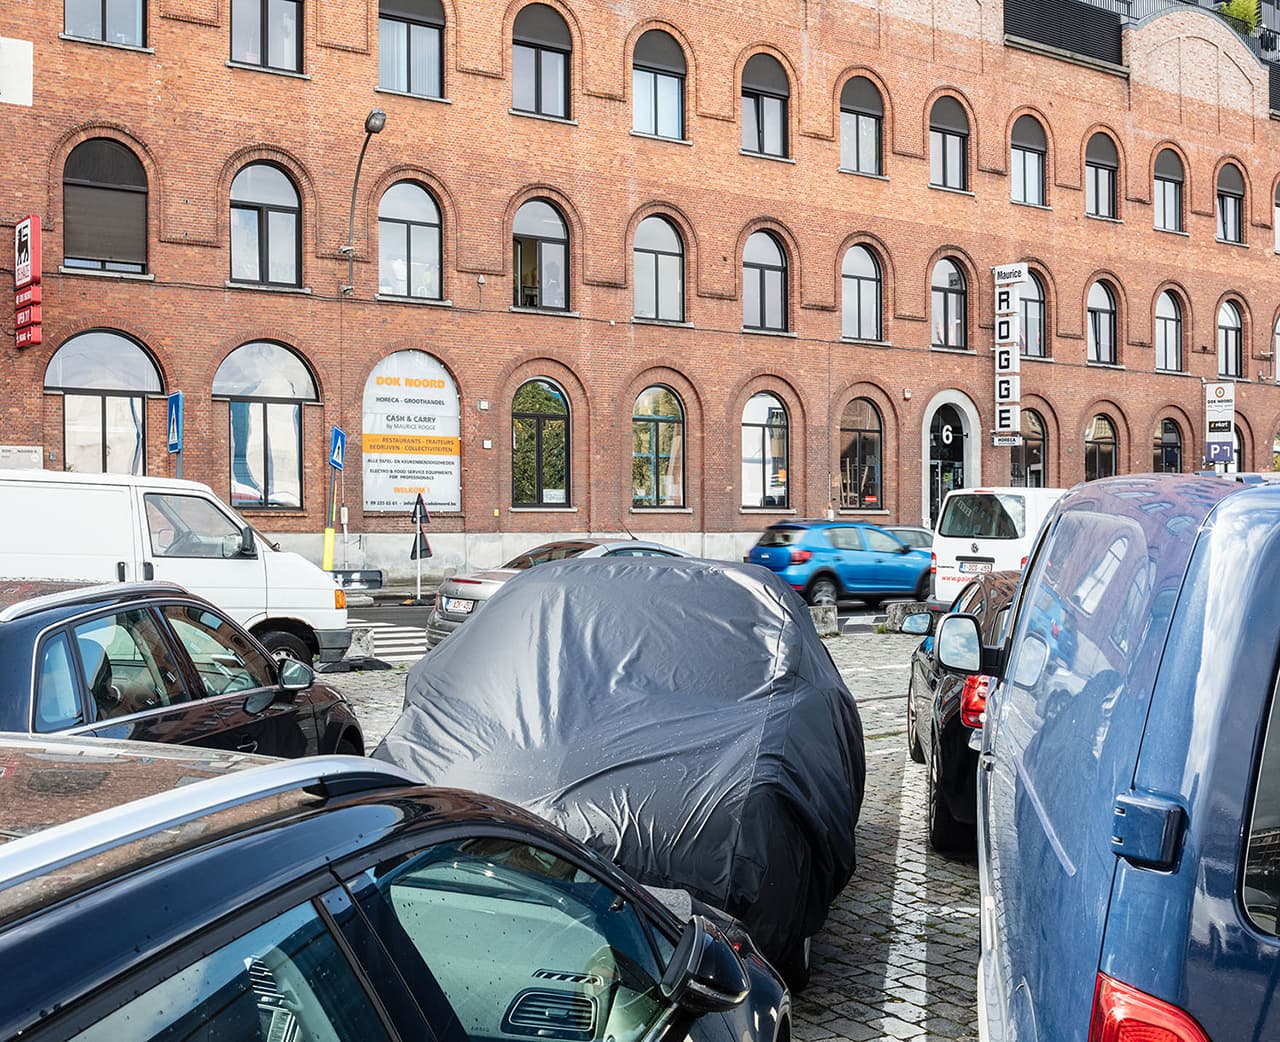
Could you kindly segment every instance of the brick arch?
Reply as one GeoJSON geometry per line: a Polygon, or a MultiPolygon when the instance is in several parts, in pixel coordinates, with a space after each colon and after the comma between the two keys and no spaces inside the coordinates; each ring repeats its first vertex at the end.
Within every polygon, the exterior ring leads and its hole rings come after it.
{"type": "MultiPolygon", "coordinates": [[[[624,42],[624,52],[625,72],[634,69],[634,51],[640,37],[650,30],[660,30],[671,36],[682,50],[686,64],[684,110],[685,122],[685,136],[688,137],[689,117],[694,107],[688,103],[696,96],[696,57],[692,45],[684,32],[671,22],[658,18],[650,18],[636,24],[629,32],[624,42]]],[[[623,75],[623,100],[631,100],[632,81],[629,76],[623,75]]]]}
{"type": "Polygon", "coordinates": [[[944,97],[950,97],[959,103],[964,111],[969,125],[967,154],[966,159],[966,185],[972,190],[978,166],[978,157],[980,153],[980,126],[975,110],[966,93],[959,88],[951,85],[943,85],[933,90],[926,98],[922,114],[922,140],[924,155],[927,161],[932,111],[937,101],[944,97]]]}
{"type": "Polygon", "coordinates": [[[799,242],[784,222],[771,216],[760,216],[750,221],[740,229],[736,244],[735,286],[737,299],[741,301],[743,289],[742,284],[743,258],[746,243],[752,234],[758,231],[768,231],[780,242],[787,265],[787,331],[795,331],[795,310],[801,306],[799,290],[802,286],[799,242]]]}
{"type": "Polygon", "coordinates": [[[1081,138],[1079,155],[1080,189],[1082,197],[1087,193],[1086,180],[1086,157],[1088,145],[1096,133],[1102,133],[1111,140],[1116,150],[1119,167],[1116,172],[1115,197],[1115,220],[1123,220],[1125,216],[1125,201],[1128,194],[1127,188],[1129,175],[1129,166],[1125,147],[1119,133],[1108,124],[1096,122],[1087,129],[1081,138]]]}
{"type": "MultiPolygon", "coordinates": [[[[1148,413],[1148,421],[1146,425],[1148,443],[1146,451],[1150,451],[1150,445],[1154,440],[1155,427],[1167,419],[1173,420],[1179,428],[1182,448],[1182,472],[1188,472],[1198,468],[1189,465],[1199,458],[1199,446],[1196,434],[1196,424],[1186,411],[1183,403],[1170,399],[1166,399],[1157,403],[1148,413]]],[[[1135,457],[1139,450],[1135,444],[1135,457]]],[[[1138,463],[1143,459],[1139,455],[1138,463]]]]}
{"type": "MultiPolygon", "coordinates": [[[[441,211],[441,250],[442,254],[441,293],[443,298],[448,299],[450,295],[446,287],[446,272],[454,270],[456,259],[456,231],[459,227],[457,202],[445,182],[426,168],[413,163],[400,163],[385,170],[373,181],[368,191],[364,193],[362,207],[364,214],[363,224],[365,239],[363,253],[357,252],[357,258],[373,262],[372,230],[376,225],[381,198],[389,188],[402,181],[411,181],[419,184],[431,194],[441,211]]],[[[356,223],[357,245],[359,242],[360,222],[356,223]]]]}
{"type": "Polygon", "coordinates": [[[1036,119],[1045,135],[1046,145],[1044,180],[1045,206],[1052,206],[1052,191],[1055,181],[1054,175],[1056,156],[1056,145],[1052,125],[1047,114],[1041,109],[1032,105],[1022,105],[1012,110],[1007,119],[1004,134],[1004,140],[1010,151],[1012,147],[1012,134],[1015,123],[1024,115],[1029,115],[1036,119]]]}
{"type": "Polygon", "coordinates": [[[1038,256],[1024,255],[1020,260],[1028,265],[1028,271],[1036,276],[1044,292],[1045,320],[1045,358],[1054,357],[1053,342],[1057,332],[1060,299],[1057,284],[1048,263],[1038,256]]]}
{"type": "Polygon", "coordinates": [[[839,141],[839,126],[840,96],[846,84],[854,78],[861,77],[870,81],[880,93],[883,109],[881,150],[882,176],[890,176],[890,162],[894,152],[892,145],[894,138],[894,111],[893,98],[887,84],[881,75],[864,65],[847,66],[836,78],[832,98],[832,110],[835,121],[833,137],[839,141]]]}
{"type": "Polygon", "coordinates": [[[521,187],[511,196],[505,209],[499,231],[506,239],[498,244],[503,258],[502,275],[513,276],[512,266],[513,260],[511,244],[513,224],[517,212],[523,204],[538,198],[553,203],[566,222],[569,240],[569,256],[572,269],[568,283],[570,305],[572,308],[582,282],[581,277],[586,254],[584,226],[578,210],[566,194],[559,189],[547,184],[530,184],[521,187]]]}
{"type": "MultiPolygon", "coordinates": [[[[1088,426],[1094,416],[1102,414],[1112,421],[1116,434],[1117,473],[1133,473],[1132,458],[1134,443],[1130,421],[1124,409],[1112,398],[1098,397],[1082,408],[1079,414],[1077,443],[1081,451],[1081,469],[1083,474],[1085,455],[1085,434],[1088,426]],[[1128,461],[1128,466],[1122,470],[1122,461],[1128,461]]],[[[1142,467],[1143,472],[1150,468],[1142,467]]]]}
{"type": "Polygon", "coordinates": [[[634,245],[637,228],[644,219],[653,216],[661,217],[669,221],[676,229],[681,239],[684,250],[684,303],[685,321],[689,320],[690,305],[692,298],[697,296],[698,251],[699,247],[695,224],[683,208],[674,203],[662,200],[651,200],[638,207],[629,218],[624,231],[624,286],[634,286],[634,245]]]}
{"type": "Polygon", "coordinates": [[[584,66],[583,54],[585,46],[582,26],[573,8],[561,0],[511,0],[503,14],[503,41],[502,45],[503,77],[509,80],[511,76],[511,50],[514,40],[514,22],[522,9],[534,3],[539,3],[556,11],[566,23],[571,39],[570,118],[576,118],[578,106],[573,104],[572,94],[580,92],[584,82],[583,76],[584,66]]]}
{"type": "MultiPolygon", "coordinates": [[[[172,377],[173,368],[168,359],[171,350],[157,346],[162,343],[136,315],[117,312],[99,312],[90,320],[82,318],[58,327],[58,335],[49,337],[49,342],[58,344],[48,354],[41,367],[42,374],[47,374],[49,364],[54,356],[69,341],[82,334],[92,332],[104,332],[118,335],[132,342],[139,347],[156,368],[163,393],[174,384],[172,377]]],[[[44,375],[41,375],[41,390],[44,394],[44,375]]]]}
{"type": "MultiPolygon", "coordinates": [[[[654,359],[635,371],[625,382],[620,404],[626,413],[618,418],[627,433],[623,439],[613,439],[625,448],[620,458],[625,459],[629,453],[630,423],[636,399],[649,386],[666,386],[680,399],[684,415],[684,448],[685,458],[683,507],[698,513],[702,510],[703,477],[705,473],[705,447],[707,443],[703,401],[695,385],[674,359],[654,359]]],[[[631,509],[632,499],[627,493],[628,485],[620,481],[619,486],[623,499],[621,507],[624,513],[631,509]]]]}
{"type": "Polygon", "coordinates": [[[787,122],[787,158],[793,158],[799,136],[799,120],[801,108],[801,79],[793,64],[783,51],[767,41],[758,41],[742,48],[735,59],[729,103],[734,125],[738,127],[739,143],[741,139],[741,107],[738,101],[741,95],[742,76],[746,63],[757,54],[766,54],[778,61],[788,81],[787,122]]]}
{"type": "MultiPolygon", "coordinates": [[[[725,427],[730,439],[725,456],[733,473],[732,495],[737,506],[741,507],[743,493],[741,469],[741,429],[743,412],[750,398],[757,393],[769,393],[780,399],[788,412],[788,479],[787,486],[789,506],[780,510],[799,510],[804,491],[794,479],[795,474],[806,474],[807,458],[807,425],[803,397],[793,383],[774,369],[759,367],[744,375],[733,388],[728,398],[729,407],[725,427]]],[[[770,508],[758,508],[767,513],[770,508]]]]}
{"type": "Polygon", "coordinates": [[[377,365],[392,355],[412,351],[428,355],[440,363],[453,381],[458,395],[460,410],[465,410],[467,398],[464,389],[461,375],[462,367],[455,358],[456,351],[446,348],[435,342],[424,344],[421,337],[401,337],[387,345],[386,349],[360,366],[355,375],[353,386],[353,392],[362,398],[367,383],[377,365]]]}
{"type": "Polygon", "coordinates": [[[896,311],[897,298],[896,289],[897,276],[892,255],[887,244],[881,237],[869,231],[859,231],[847,234],[838,247],[833,268],[833,291],[837,314],[842,312],[842,269],[845,256],[850,248],[860,245],[870,250],[881,272],[882,292],[881,341],[892,341],[891,323],[896,311]]]}
{"type": "Polygon", "coordinates": [[[1193,170],[1189,157],[1182,145],[1171,139],[1166,138],[1157,143],[1151,150],[1148,158],[1147,175],[1147,184],[1150,189],[1154,204],[1154,190],[1155,166],[1159,156],[1165,149],[1173,152],[1180,160],[1183,170],[1182,217],[1184,226],[1190,209],[1189,202],[1192,197],[1193,170]]]}
{"type": "Polygon", "coordinates": [[[1116,356],[1115,364],[1122,365],[1126,364],[1126,355],[1125,346],[1130,340],[1130,317],[1126,293],[1123,283],[1117,274],[1111,269],[1095,269],[1084,280],[1079,306],[1087,360],[1088,322],[1088,296],[1093,285],[1098,282],[1103,282],[1110,288],[1116,307],[1116,356]]]}
{"type": "MultiPolygon", "coordinates": [[[[504,444],[512,429],[512,408],[515,394],[524,383],[538,379],[550,380],[565,392],[569,408],[570,493],[572,502],[565,505],[575,506],[589,515],[592,444],[592,422],[590,400],[585,386],[576,371],[567,364],[535,349],[510,362],[495,383],[500,397],[497,412],[499,437],[496,444],[504,444]]],[[[512,499],[512,456],[510,450],[499,453],[498,479],[499,483],[499,501],[510,507],[512,499]]]]}
{"type": "MultiPolygon", "coordinates": [[[[855,399],[866,399],[875,406],[881,421],[881,503],[879,509],[888,511],[895,516],[900,516],[902,497],[900,468],[903,422],[903,418],[892,396],[878,383],[871,379],[859,379],[844,384],[830,400],[828,413],[833,419],[832,435],[829,439],[829,469],[831,474],[840,476],[840,440],[837,436],[845,407],[855,399]]],[[[840,509],[840,501],[837,495],[834,506],[840,509]]]]}
{"type": "Polygon", "coordinates": [[[959,266],[966,279],[966,350],[971,350],[976,332],[981,324],[982,306],[979,297],[978,267],[969,252],[965,248],[955,244],[945,244],[935,249],[926,262],[922,286],[924,305],[922,311],[925,317],[928,335],[932,344],[932,277],[934,269],[939,261],[945,259],[951,260],[959,266]]]}
{"type": "Polygon", "coordinates": [[[1048,398],[1039,394],[1023,391],[1021,406],[1023,411],[1035,411],[1044,422],[1046,443],[1045,449],[1046,477],[1046,484],[1053,487],[1061,482],[1063,443],[1061,422],[1057,410],[1048,398]]]}
{"type": "Polygon", "coordinates": [[[301,345],[298,336],[268,329],[231,339],[227,337],[220,338],[217,348],[208,354],[207,379],[205,385],[211,389],[214,378],[219,367],[238,348],[252,342],[268,342],[283,348],[299,358],[312,378],[317,394],[316,404],[326,404],[326,391],[321,369],[301,345]]]}
{"type": "Polygon", "coordinates": [[[1252,423],[1244,412],[1238,410],[1235,415],[1235,426],[1239,428],[1241,436],[1241,450],[1245,458],[1237,462],[1238,471],[1259,470],[1256,458],[1258,454],[1255,444],[1255,435],[1252,423]]]}
{"type": "MultiPolygon", "coordinates": [[[[67,159],[75,148],[86,141],[98,138],[107,138],[128,147],[141,164],[147,177],[148,209],[148,226],[154,222],[155,238],[165,239],[164,216],[164,188],[160,165],[152,149],[122,124],[109,121],[87,121],[70,129],[59,138],[50,151],[48,168],[45,230],[53,231],[61,228],[63,220],[63,173],[67,159]]],[[[147,239],[149,251],[152,238],[149,226],[147,239]]]]}
{"type": "Polygon", "coordinates": [[[1212,323],[1213,333],[1213,357],[1217,359],[1217,344],[1218,316],[1223,304],[1229,302],[1235,306],[1241,318],[1241,379],[1252,379],[1251,366],[1256,362],[1253,342],[1254,334],[1254,327],[1251,310],[1247,300],[1241,292],[1234,290],[1229,290],[1220,294],[1214,306],[1212,323]]]}
{"type": "Polygon", "coordinates": [[[320,196],[307,166],[289,150],[277,146],[258,144],[244,147],[231,154],[224,162],[215,183],[214,211],[217,215],[216,245],[229,251],[230,241],[230,188],[235,176],[245,167],[260,162],[273,164],[285,171],[298,191],[301,211],[299,226],[302,237],[301,251],[304,269],[300,274],[302,285],[307,283],[306,259],[318,255],[320,243],[321,215],[320,196]]]}

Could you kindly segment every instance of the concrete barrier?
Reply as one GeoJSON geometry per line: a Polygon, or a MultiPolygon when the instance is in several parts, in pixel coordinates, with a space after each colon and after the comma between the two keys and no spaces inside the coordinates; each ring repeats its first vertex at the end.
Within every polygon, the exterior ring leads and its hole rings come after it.
{"type": "Polygon", "coordinates": [[[909,615],[928,611],[928,605],[923,602],[896,602],[885,605],[886,620],[884,625],[889,632],[901,632],[902,622],[909,615]]]}
{"type": "Polygon", "coordinates": [[[375,653],[374,642],[374,628],[369,626],[357,626],[352,628],[352,639],[346,658],[373,658],[375,653]]]}
{"type": "Polygon", "coordinates": [[[816,605],[809,608],[815,627],[820,637],[837,636],[840,632],[836,605],[816,605]]]}

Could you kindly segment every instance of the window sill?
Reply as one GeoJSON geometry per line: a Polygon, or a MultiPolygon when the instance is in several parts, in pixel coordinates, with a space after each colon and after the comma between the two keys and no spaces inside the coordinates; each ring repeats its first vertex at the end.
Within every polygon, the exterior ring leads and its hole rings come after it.
{"type": "Polygon", "coordinates": [[[448,105],[453,104],[452,100],[447,98],[425,95],[378,86],[375,89],[375,93],[379,93],[425,101],[448,105]]]}
{"type": "Polygon", "coordinates": [[[291,70],[281,69],[232,60],[227,60],[225,64],[229,68],[262,73],[291,78],[306,80],[311,80],[311,75],[291,70]]]}
{"type": "Polygon", "coordinates": [[[1110,217],[1102,215],[1085,212],[1084,216],[1088,219],[1108,223],[1120,225],[1124,223],[1122,219],[1114,217],[1110,217]]]}
{"type": "Polygon", "coordinates": [[[156,277],[153,273],[118,272],[85,268],[67,267],[59,265],[58,271],[59,275],[84,276],[94,278],[101,278],[134,281],[141,281],[154,282],[156,277]]]}
{"type": "Polygon", "coordinates": [[[512,506],[508,508],[509,512],[516,513],[578,513],[579,508],[575,506],[512,506]]]}
{"type": "Polygon", "coordinates": [[[758,507],[753,507],[741,506],[739,509],[739,515],[766,515],[795,516],[798,511],[794,508],[758,507]]]}
{"type": "Polygon", "coordinates": [[[1092,368],[1097,368],[1124,371],[1127,367],[1121,364],[1096,361],[1087,361],[1086,366],[1092,368]]]}
{"type": "Polygon", "coordinates": [[[513,306],[507,308],[510,313],[537,315],[577,319],[581,318],[580,312],[560,309],[513,306]]]}
{"type": "Polygon", "coordinates": [[[867,516],[886,517],[890,516],[890,512],[886,510],[876,509],[841,508],[837,510],[838,516],[867,516]]]}
{"type": "Polygon", "coordinates": [[[578,126],[578,121],[573,119],[514,109],[510,108],[508,113],[514,116],[561,124],[571,126],[578,126]]]}
{"type": "Polygon", "coordinates": [[[786,338],[797,339],[797,332],[786,330],[775,330],[751,328],[743,326],[742,333],[747,334],[786,338]]]}
{"type": "Polygon", "coordinates": [[[1253,380],[1239,376],[1235,376],[1222,374],[1218,374],[1215,379],[1221,382],[1229,382],[1235,384],[1246,384],[1253,383],[1253,380]]]}
{"type": "Polygon", "coordinates": [[[1031,355],[1023,354],[1019,356],[1023,362],[1045,363],[1052,364],[1056,362],[1053,357],[1042,355],[1031,355]]]}
{"type": "Polygon", "coordinates": [[[1219,244],[1228,245],[1243,248],[1249,248],[1248,243],[1240,241],[1221,239],[1223,238],[1215,238],[1215,242],[1219,244]]]}
{"type": "Polygon", "coordinates": [[[694,328],[694,324],[686,320],[668,320],[633,316],[631,320],[632,324],[682,328],[694,328]]]}
{"type": "Polygon", "coordinates": [[[930,183],[928,187],[932,190],[952,194],[976,198],[975,193],[971,190],[930,183]]]}
{"type": "Polygon", "coordinates": [[[59,33],[58,38],[64,41],[133,52],[147,54],[155,54],[155,49],[147,46],[121,43],[112,41],[81,37],[64,33],[59,33]]]}
{"type": "Polygon", "coordinates": [[[381,302],[407,304],[432,307],[449,308],[454,306],[452,300],[385,294],[375,294],[375,300],[381,302]]]}
{"type": "Polygon", "coordinates": [[[1052,212],[1052,207],[1045,204],[1034,203],[1021,200],[1011,199],[1010,201],[1012,205],[1040,210],[1048,212],[1052,212]]]}
{"type": "Polygon", "coordinates": [[[796,159],[785,156],[779,156],[740,149],[739,154],[744,156],[782,163],[796,165],[796,159]]]}
{"type": "Polygon", "coordinates": [[[223,286],[228,289],[256,291],[279,294],[312,295],[312,288],[306,287],[282,286],[226,280],[223,286]]]}
{"type": "Polygon", "coordinates": [[[976,355],[978,351],[965,347],[955,347],[944,345],[930,344],[930,351],[958,355],[976,355]]]}
{"type": "Polygon", "coordinates": [[[1184,370],[1172,370],[1156,368],[1154,371],[1157,375],[1164,375],[1187,378],[1191,378],[1195,375],[1184,370]]]}
{"type": "Polygon", "coordinates": [[[850,344],[856,344],[864,346],[885,348],[892,347],[892,342],[882,339],[860,338],[841,335],[840,342],[850,344]]]}
{"type": "Polygon", "coordinates": [[[1157,226],[1153,228],[1155,231],[1178,236],[1186,238],[1190,238],[1190,234],[1187,231],[1179,229],[1163,228],[1157,226]]]}
{"type": "Polygon", "coordinates": [[[638,507],[632,506],[628,512],[632,515],[647,515],[658,514],[681,515],[693,515],[693,510],[689,507],[638,507]]]}
{"type": "Polygon", "coordinates": [[[632,130],[629,134],[634,137],[650,140],[659,141],[691,147],[693,143],[690,139],[684,138],[671,138],[663,135],[653,134],[632,130]]]}
{"type": "Polygon", "coordinates": [[[871,173],[841,166],[838,166],[837,172],[844,174],[887,182],[891,179],[887,175],[871,173]]]}

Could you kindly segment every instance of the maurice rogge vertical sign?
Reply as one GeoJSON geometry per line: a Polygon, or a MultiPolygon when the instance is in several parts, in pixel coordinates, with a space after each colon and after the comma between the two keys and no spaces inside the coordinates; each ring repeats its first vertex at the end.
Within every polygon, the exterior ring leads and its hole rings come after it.
{"type": "Polygon", "coordinates": [[[1015,446],[1021,444],[1020,421],[1020,286],[1027,278],[1028,272],[1026,263],[993,266],[995,314],[995,365],[994,388],[995,420],[993,446],[1015,446]]]}

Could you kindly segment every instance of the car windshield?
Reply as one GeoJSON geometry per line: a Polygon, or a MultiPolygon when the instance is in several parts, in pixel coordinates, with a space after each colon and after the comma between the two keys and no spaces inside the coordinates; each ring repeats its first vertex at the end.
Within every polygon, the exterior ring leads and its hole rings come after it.
{"type": "Polygon", "coordinates": [[[953,494],[948,499],[938,526],[938,535],[951,538],[1016,539],[1023,536],[1025,528],[1025,500],[1021,495],[987,492],[977,492],[958,495],[953,494]]]}
{"type": "Polygon", "coordinates": [[[560,542],[537,547],[515,557],[503,565],[503,569],[525,570],[540,564],[577,557],[597,544],[588,542],[560,542]]]}
{"type": "Polygon", "coordinates": [[[803,530],[798,528],[783,528],[771,527],[762,534],[757,544],[760,547],[773,547],[788,546],[799,542],[803,535],[803,530]]]}

